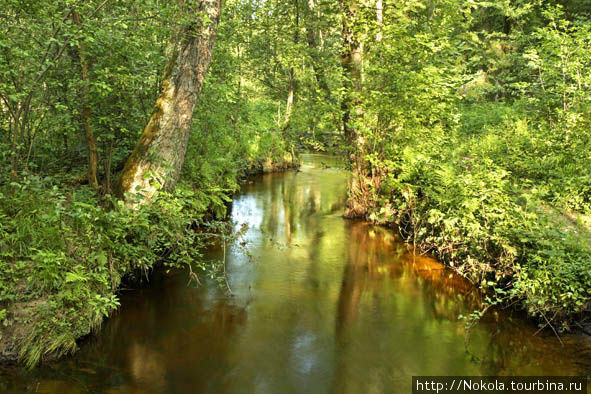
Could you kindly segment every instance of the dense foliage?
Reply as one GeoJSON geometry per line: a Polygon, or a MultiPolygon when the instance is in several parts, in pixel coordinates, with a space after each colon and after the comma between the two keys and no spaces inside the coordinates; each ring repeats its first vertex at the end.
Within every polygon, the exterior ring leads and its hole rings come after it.
{"type": "Polygon", "coordinates": [[[240,4],[228,2],[209,74],[196,109],[183,176],[174,193],[161,193],[157,201],[134,209],[113,196],[113,185],[149,117],[159,89],[159,81],[166,59],[166,48],[171,31],[190,17],[180,12],[174,2],[57,1],[48,3],[8,1],[3,2],[0,13],[0,250],[0,356],[17,357],[31,366],[46,356],[66,354],[76,348],[76,340],[99,326],[103,318],[118,306],[117,290],[122,280],[133,282],[146,276],[156,264],[195,268],[216,270],[200,261],[199,249],[208,241],[210,232],[226,228],[215,221],[225,218],[227,206],[241,179],[251,172],[272,171],[293,165],[293,150],[276,120],[277,105],[244,67],[244,51],[257,50],[235,34],[250,11],[240,4]],[[88,131],[93,134],[98,158],[97,172],[98,190],[88,179],[90,143],[88,131]],[[195,231],[198,226],[212,231],[195,231]]]}
{"type": "Polygon", "coordinates": [[[591,307],[591,179],[588,173],[591,162],[590,119],[591,19],[576,3],[449,1],[404,1],[401,6],[384,2],[384,21],[378,24],[374,15],[361,14],[353,21],[366,49],[365,81],[359,99],[364,114],[356,122],[365,142],[354,147],[362,152],[367,169],[357,175],[371,185],[364,197],[366,218],[397,226],[401,234],[423,252],[431,252],[479,285],[496,288],[500,298],[516,301],[543,324],[564,327],[588,313],[591,307]]]}
{"type": "Polygon", "coordinates": [[[349,214],[392,226],[421,252],[430,252],[480,286],[495,289],[496,300],[512,300],[545,325],[567,329],[588,315],[591,304],[591,135],[591,14],[578,1],[383,0],[226,0],[209,72],[196,106],[181,180],[173,193],[162,193],[156,201],[133,208],[113,197],[113,185],[154,109],[173,32],[192,22],[184,2],[69,0],[43,2],[2,0],[0,10],[0,318],[3,349],[12,346],[31,365],[46,355],[68,351],[118,305],[116,291],[123,277],[148,271],[158,262],[183,267],[199,261],[198,246],[204,242],[194,230],[224,216],[227,204],[245,174],[289,167],[300,149],[337,151],[351,159],[349,214]]]}

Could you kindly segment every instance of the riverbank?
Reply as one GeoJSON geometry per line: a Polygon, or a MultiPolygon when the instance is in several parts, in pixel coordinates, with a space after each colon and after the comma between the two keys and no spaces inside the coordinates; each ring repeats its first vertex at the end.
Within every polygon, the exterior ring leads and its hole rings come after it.
{"type": "Polygon", "coordinates": [[[476,288],[432,258],[413,254],[392,230],[362,221],[343,219],[348,173],[329,156],[301,155],[301,170],[251,177],[234,196],[230,217],[236,228],[245,228],[238,242],[204,248],[202,261],[225,262],[231,294],[214,280],[202,275],[202,286],[187,285],[187,270],[155,270],[146,286],[119,294],[122,307],[105,321],[98,334],[85,339],[76,355],[29,370],[22,368],[0,368],[0,393],[12,394],[35,391],[50,394],[91,392],[104,393],[157,393],[214,392],[219,394],[266,393],[409,393],[413,375],[440,375],[497,376],[514,375],[573,376],[586,375],[590,369],[591,337],[568,335],[559,342],[551,332],[535,332],[539,329],[521,313],[495,309],[470,330],[467,342],[465,323],[457,318],[477,308],[482,298],[476,288]]]}
{"type": "Polygon", "coordinates": [[[155,203],[132,209],[113,197],[106,195],[100,196],[86,185],[73,185],[67,176],[40,177],[29,173],[20,181],[0,182],[0,329],[0,363],[22,362],[31,367],[44,360],[58,358],[77,350],[77,340],[97,330],[104,319],[119,307],[118,289],[123,285],[128,286],[148,278],[155,266],[184,267],[191,265],[198,275],[211,268],[201,261],[200,249],[207,243],[207,235],[194,230],[201,227],[214,228],[214,223],[225,220],[227,205],[236,188],[227,187],[247,174],[281,171],[297,166],[297,160],[288,153],[249,160],[243,170],[235,173],[237,178],[230,181],[222,179],[206,188],[185,181],[178,185],[174,194],[162,193],[155,203]]]}
{"type": "Polygon", "coordinates": [[[456,124],[447,128],[436,127],[424,131],[429,137],[415,130],[400,131],[389,143],[388,159],[374,160],[372,170],[381,183],[373,189],[366,217],[374,222],[397,228],[404,239],[422,253],[430,253],[478,286],[492,292],[491,304],[501,303],[523,309],[543,327],[564,332],[577,329],[588,323],[591,316],[591,231],[590,179],[586,174],[590,162],[588,133],[582,128],[530,119],[518,102],[511,105],[496,103],[465,106],[459,110],[456,124]]]}

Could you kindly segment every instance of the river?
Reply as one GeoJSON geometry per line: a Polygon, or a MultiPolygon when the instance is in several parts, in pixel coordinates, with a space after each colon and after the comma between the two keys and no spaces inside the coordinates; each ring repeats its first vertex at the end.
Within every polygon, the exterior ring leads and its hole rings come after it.
{"type": "MultiPolygon", "coordinates": [[[[203,393],[339,393],[410,393],[412,375],[588,375],[591,371],[591,342],[588,337],[572,335],[559,340],[548,332],[537,333],[537,327],[518,312],[493,311],[467,333],[464,322],[457,318],[479,307],[480,295],[465,281],[430,258],[412,254],[392,230],[341,218],[346,196],[346,173],[331,156],[304,155],[301,171],[259,176],[245,184],[232,205],[232,218],[237,227],[249,225],[243,237],[226,248],[227,275],[232,294],[202,274],[203,285],[188,284],[187,272],[156,272],[146,288],[121,292],[121,309],[105,322],[101,330],[82,342],[80,351],[70,358],[46,364],[31,371],[13,367],[0,369],[0,391],[11,393],[203,393]]],[[[219,260],[224,254],[220,247],[210,248],[203,258],[219,260]]]]}

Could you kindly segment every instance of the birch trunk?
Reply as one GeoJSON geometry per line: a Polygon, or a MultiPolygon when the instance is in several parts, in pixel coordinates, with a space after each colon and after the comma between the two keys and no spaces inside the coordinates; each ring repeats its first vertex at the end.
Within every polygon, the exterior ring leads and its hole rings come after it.
{"type": "Polygon", "coordinates": [[[145,201],[149,201],[160,189],[173,190],[180,177],[189,138],[193,111],[197,101],[210,63],[215,36],[221,14],[222,0],[194,0],[189,2],[194,17],[191,23],[183,27],[173,37],[168,61],[160,87],[160,93],[153,110],[152,115],[137,144],[127,161],[118,181],[117,192],[122,198],[127,193],[141,193],[145,201]]]}

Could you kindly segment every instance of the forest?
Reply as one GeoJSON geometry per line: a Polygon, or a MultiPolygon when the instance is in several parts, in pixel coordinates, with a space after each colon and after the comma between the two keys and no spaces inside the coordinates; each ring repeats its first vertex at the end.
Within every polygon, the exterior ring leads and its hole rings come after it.
{"type": "Polygon", "coordinates": [[[591,6],[581,0],[167,0],[0,0],[0,359],[30,366],[75,352],[81,338],[96,332],[120,306],[120,289],[147,280],[157,268],[189,270],[189,278],[197,283],[208,277],[224,283],[225,267],[203,259],[203,250],[216,238],[235,239],[229,217],[234,196],[256,174],[297,170],[304,152],[320,152],[343,158],[348,174],[346,203],[340,215],[391,228],[416,255],[431,255],[481,290],[485,301],[463,318],[468,326],[495,308],[520,310],[541,329],[559,336],[591,328],[591,6]]]}

